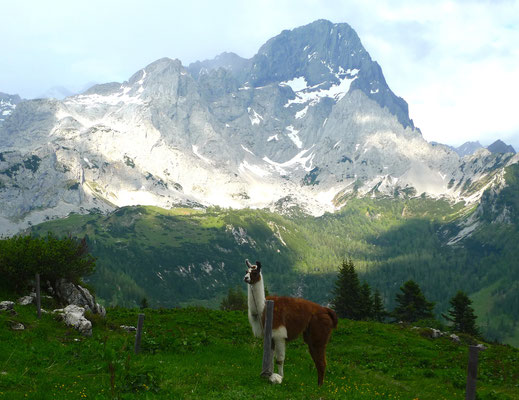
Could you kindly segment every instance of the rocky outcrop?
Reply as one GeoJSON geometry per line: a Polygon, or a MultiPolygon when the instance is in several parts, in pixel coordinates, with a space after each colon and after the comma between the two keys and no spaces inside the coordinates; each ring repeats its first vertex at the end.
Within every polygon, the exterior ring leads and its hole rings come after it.
{"type": "Polygon", "coordinates": [[[35,301],[36,295],[35,293],[31,293],[30,295],[24,296],[20,298],[17,300],[18,304],[23,305],[27,305],[31,304],[35,301]]]}
{"type": "Polygon", "coordinates": [[[86,336],[92,336],[92,324],[89,320],[85,318],[85,308],[72,304],[62,309],[56,309],[52,312],[62,315],[63,320],[67,326],[70,326],[75,328],[82,334],[86,336]]]}
{"type": "Polygon", "coordinates": [[[104,307],[95,302],[94,296],[85,288],[79,285],[70,282],[60,278],[57,282],[54,288],[55,293],[58,299],[64,304],[79,306],[85,310],[83,311],[90,311],[95,314],[99,314],[102,316],[106,316],[106,311],[104,307]]]}
{"type": "Polygon", "coordinates": [[[14,309],[14,302],[10,301],[3,301],[1,302],[0,303],[0,311],[9,311],[14,309]]]}

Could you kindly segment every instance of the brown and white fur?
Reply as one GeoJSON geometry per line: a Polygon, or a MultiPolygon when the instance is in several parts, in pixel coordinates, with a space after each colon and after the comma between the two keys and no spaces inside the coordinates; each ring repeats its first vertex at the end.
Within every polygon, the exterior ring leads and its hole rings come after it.
{"type": "Polygon", "coordinates": [[[278,372],[271,375],[269,379],[272,383],[281,383],[284,375],[283,366],[285,358],[285,342],[292,340],[302,334],[318,372],[318,386],[322,385],[324,378],[326,363],[325,352],[332,330],[337,327],[338,320],[335,311],[304,299],[298,298],[271,296],[265,298],[263,281],[261,271],[261,263],[256,260],[256,265],[252,265],[246,259],[247,271],[244,280],[248,285],[248,317],[255,337],[262,337],[265,317],[265,300],[274,300],[274,308],[272,338],[278,372]]]}

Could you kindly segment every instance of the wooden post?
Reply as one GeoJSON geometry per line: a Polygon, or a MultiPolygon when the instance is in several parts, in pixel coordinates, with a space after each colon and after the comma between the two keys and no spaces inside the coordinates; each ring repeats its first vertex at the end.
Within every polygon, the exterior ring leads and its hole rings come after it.
{"type": "Polygon", "coordinates": [[[269,377],[273,374],[272,367],[272,359],[273,355],[272,348],[272,329],[273,321],[274,301],[270,300],[266,300],[266,314],[264,332],[263,356],[262,369],[261,376],[265,377],[269,377]]]}
{"type": "Polygon", "coordinates": [[[468,365],[467,375],[466,392],[466,400],[475,400],[476,396],[477,367],[478,365],[478,355],[480,348],[477,346],[469,346],[468,365]]]}
{"type": "Polygon", "coordinates": [[[145,314],[139,314],[138,319],[138,323],[135,340],[135,354],[138,354],[140,351],[140,347],[142,332],[143,323],[145,314]]]}
{"type": "Polygon", "coordinates": [[[35,277],[36,279],[36,294],[37,314],[37,318],[40,319],[41,317],[41,302],[40,283],[40,274],[38,273],[37,272],[35,277]]]}

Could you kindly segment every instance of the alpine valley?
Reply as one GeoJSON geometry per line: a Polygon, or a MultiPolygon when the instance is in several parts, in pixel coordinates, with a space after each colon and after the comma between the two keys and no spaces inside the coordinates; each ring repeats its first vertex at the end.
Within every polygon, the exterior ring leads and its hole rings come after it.
{"type": "Polygon", "coordinates": [[[428,299],[436,302],[436,312],[444,312],[458,289],[470,294],[479,317],[478,323],[488,337],[519,345],[519,177],[518,154],[503,143],[487,149],[471,144],[459,150],[425,140],[409,115],[407,103],[389,89],[379,65],[371,57],[350,25],[319,20],[308,25],[284,32],[266,42],[250,60],[229,52],[185,67],[180,61],[163,57],[135,73],[127,82],[96,85],[84,92],[64,99],[21,100],[18,96],[0,95],[0,233],[10,235],[23,231],[87,236],[92,253],[98,258],[96,273],[88,279],[105,304],[137,305],[144,296],[154,307],[190,304],[216,305],[230,287],[241,285],[245,258],[262,260],[268,291],[301,296],[323,303],[329,301],[340,260],[351,256],[364,279],[381,291],[390,310],[399,287],[410,278],[418,282],[428,299]]]}

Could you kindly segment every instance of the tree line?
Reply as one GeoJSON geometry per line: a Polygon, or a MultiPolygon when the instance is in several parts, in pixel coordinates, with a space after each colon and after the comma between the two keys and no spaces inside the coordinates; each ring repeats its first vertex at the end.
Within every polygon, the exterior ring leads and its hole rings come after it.
{"type": "MultiPolygon", "coordinates": [[[[400,292],[395,294],[396,306],[393,311],[389,312],[385,309],[382,297],[378,290],[373,291],[367,282],[360,283],[353,261],[350,259],[342,261],[332,293],[333,297],[330,304],[340,318],[347,318],[352,320],[385,322],[387,321],[412,323],[427,320],[434,320],[434,309],[435,303],[427,300],[418,284],[412,280],[405,282],[400,288],[400,292]]],[[[468,334],[474,336],[480,336],[480,331],[476,324],[476,319],[470,298],[462,291],[458,291],[455,296],[450,299],[449,303],[451,307],[447,313],[441,316],[451,323],[451,329],[456,332],[468,334]]],[[[230,288],[227,295],[221,300],[220,309],[225,310],[247,310],[247,295],[239,288],[230,288]]]]}
{"type": "MultiPolygon", "coordinates": [[[[400,321],[410,323],[425,320],[434,320],[434,309],[435,303],[427,300],[421,290],[420,286],[414,280],[409,280],[400,287],[400,292],[395,295],[396,306],[393,311],[389,312],[385,310],[380,294],[378,290],[372,291],[370,287],[366,282],[360,283],[354,264],[351,259],[343,261],[340,267],[333,291],[333,298],[330,304],[339,317],[355,320],[370,320],[382,322],[392,318],[395,323],[400,321]]],[[[450,307],[447,314],[442,314],[443,318],[450,322],[452,330],[474,336],[480,336],[480,331],[476,324],[476,317],[471,306],[472,302],[466,293],[459,290],[449,301],[450,307]]]]}

